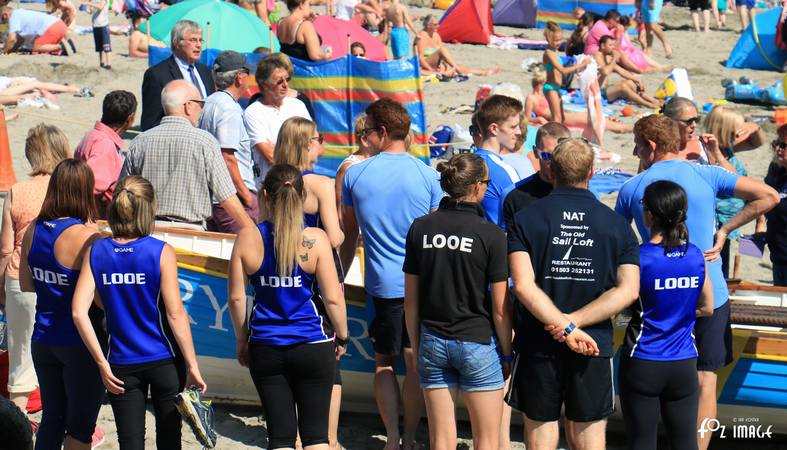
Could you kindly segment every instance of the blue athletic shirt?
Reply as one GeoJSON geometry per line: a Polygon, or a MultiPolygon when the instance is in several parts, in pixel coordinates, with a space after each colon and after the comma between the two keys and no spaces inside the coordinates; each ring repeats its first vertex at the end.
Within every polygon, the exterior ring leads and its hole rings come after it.
{"type": "Polygon", "coordinates": [[[633,305],[632,318],[627,328],[622,350],[622,354],[639,359],[659,361],[669,361],[690,359],[698,356],[693,333],[696,317],[696,309],[705,278],[705,263],[703,253],[694,244],[688,244],[685,254],[679,249],[671,250],[665,255],[664,247],[648,242],[640,245],[640,300],[633,305]]]}
{"type": "MultiPolygon", "coordinates": [[[[732,196],[739,176],[717,166],[695,164],[677,159],[656,162],[648,169],[627,181],[620,190],[615,210],[630,222],[633,218],[643,241],[649,241],[650,237],[649,231],[644,224],[642,204],[640,204],[645,188],[653,182],[660,180],[667,180],[677,183],[686,191],[688,199],[688,207],[686,223],[689,231],[689,241],[703,251],[713,248],[716,229],[716,198],[722,196],[732,196]]],[[[708,262],[708,270],[714,292],[714,309],[718,308],[726,303],[729,297],[727,286],[721,268],[722,262],[720,257],[714,263],[708,262]]]]}
{"type": "Polygon", "coordinates": [[[254,292],[254,304],[249,322],[250,332],[249,341],[266,345],[282,346],[303,343],[315,343],[331,341],[335,336],[317,288],[316,276],[305,271],[296,263],[292,274],[288,276],[279,275],[273,235],[273,225],[266,220],[257,226],[263,242],[264,256],[259,269],[249,276],[254,292]]]}
{"type": "Polygon", "coordinates": [[[414,220],[429,213],[438,207],[444,195],[439,182],[439,175],[434,169],[407,153],[382,153],[350,166],[343,180],[343,204],[354,208],[356,217],[363,236],[365,264],[365,289],[368,294],[376,297],[391,299],[404,297],[404,274],[402,270],[405,256],[405,241],[410,227],[414,220]]]}
{"type": "Polygon", "coordinates": [[[96,287],[104,306],[109,342],[109,350],[108,361],[114,365],[128,365],[146,363],[163,360],[175,356],[173,337],[166,318],[166,313],[160,291],[161,278],[160,259],[165,243],[148,235],[122,245],[111,238],[105,238],[94,243],[89,257],[96,287]]]}
{"type": "Polygon", "coordinates": [[[505,229],[505,222],[500,220],[500,206],[507,193],[511,191],[514,185],[519,179],[515,169],[508,164],[497,154],[485,149],[477,148],[474,153],[483,158],[488,168],[490,181],[481,204],[484,208],[486,220],[495,224],[504,229],[505,229]]]}
{"type": "Polygon", "coordinates": [[[81,344],[82,341],[72,319],[71,308],[73,295],[80,270],[69,269],[63,266],[57,261],[54,251],[55,242],[64,231],[74,225],[84,223],[74,217],[44,221],[37,219],[28,259],[28,264],[33,277],[36,295],[36,315],[32,338],[33,342],[46,344],[69,345],[81,344]]]}

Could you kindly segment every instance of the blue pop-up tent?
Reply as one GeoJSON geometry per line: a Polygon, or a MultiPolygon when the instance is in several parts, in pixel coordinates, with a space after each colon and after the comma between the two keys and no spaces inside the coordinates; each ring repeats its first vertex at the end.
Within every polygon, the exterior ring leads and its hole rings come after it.
{"type": "Polygon", "coordinates": [[[726,63],[726,68],[733,68],[781,71],[787,58],[787,53],[776,46],[775,41],[777,27],[781,12],[781,8],[777,7],[756,15],[746,31],[742,34],[734,48],[731,52],[726,63]]]}

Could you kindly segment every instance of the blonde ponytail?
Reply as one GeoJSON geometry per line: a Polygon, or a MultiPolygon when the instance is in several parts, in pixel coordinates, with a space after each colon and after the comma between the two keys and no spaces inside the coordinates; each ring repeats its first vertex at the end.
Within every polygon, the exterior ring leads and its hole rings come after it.
{"type": "Polygon", "coordinates": [[[130,176],[123,179],[117,184],[113,195],[113,199],[108,208],[108,221],[114,237],[127,238],[136,238],[151,235],[155,224],[155,195],[153,187],[148,180],[139,176],[130,176]]]}
{"type": "Polygon", "coordinates": [[[295,166],[280,164],[272,167],[267,174],[263,184],[267,197],[274,229],[274,249],[277,260],[279,276],[289,276],[294,271],[298,246],[300,242],[304,227],[304,220],[303,203],[305,195],[304,184],[300,171],[295,166]]]}

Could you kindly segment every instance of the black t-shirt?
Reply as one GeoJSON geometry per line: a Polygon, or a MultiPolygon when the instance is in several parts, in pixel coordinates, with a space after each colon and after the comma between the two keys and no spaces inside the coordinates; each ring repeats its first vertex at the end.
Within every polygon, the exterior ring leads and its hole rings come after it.
{"type": "Polygon", "coordinates": [[[518,182],[513,190],[506,195],[503,204],[503,212],[506,229],[510,229],[513,224],[515,214],[539,199],[545,197],[552,192],[553,187],[551,183],[543,181],[537,172],[529,177],[518,182]]]}
{"type": "Polygon", "coordinates": [[[772,262],[784,264],[787,263],[787,170],[776,163],[772,162],[769,167],[765,179],[765,183],[775,189],[779,194],[781,199],[779,204],[766,214],[767,223],[766,240],[770,250],[770,257],[772,262]]]}
{"type": "Polygon", "coordinates": [[[443,337],[488,344],[492,335],[491,300],[488,291],[489,283],[504,281],[508,276],[506,241],[505,235],[500,228],[484,219],[483,209],[478,204],[460,203],[445,197],[437,211],[414,220],[406,239],[406,253],[403,268],[404,272],[419,276],[418,296],[420,317],[423,326],[443,337]]]}
{"type": "MultiPolygon", "coordinates": [[[[508,231],[508,253],[523,251],[529,254],[533,267],[537,284],[563,313],[570,313],[593,301],[606,291],[615,286],[618,266],[625,264],[639,265],[639,243],[631,227],[622,217],[600,202],[588,190],[568,187],[558,187],[548,196],[535,202],[515,215],[514,224],[508,231]]],[[[519,352],[531,355],[548,357],[556,355],[564,344],[556,342],[543,328],[543,324],[526,310],[517,328],[515,347],[519,352]]],[[[598,343],[601,357],[611,357],[613,353],[611,320],[607,320],[582,328],[598,343]]]]}

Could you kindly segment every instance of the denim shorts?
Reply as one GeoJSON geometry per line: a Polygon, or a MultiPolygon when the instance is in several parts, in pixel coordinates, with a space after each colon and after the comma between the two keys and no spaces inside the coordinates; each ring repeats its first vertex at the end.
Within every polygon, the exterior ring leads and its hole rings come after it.
{"type": "Polygon", "coordinates": [[[458,388],[464,392],[487,391],[501,390],[505,386],[496,339],[492,336],[490,344],[485,344],[449,339],[435,334],[422,327],[422,333],[419,350],[418,369],[422,389],[458,388]]]}

